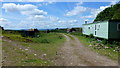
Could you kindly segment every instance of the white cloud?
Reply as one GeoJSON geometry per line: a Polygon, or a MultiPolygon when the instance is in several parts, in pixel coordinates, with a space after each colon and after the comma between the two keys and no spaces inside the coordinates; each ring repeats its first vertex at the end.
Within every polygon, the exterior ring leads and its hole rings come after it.
{"type": "Polygon", "coordinates": [[[85,19],[85,21],[89,21],[89,19],[85,19]]]}
{"type": "Polygon", "coordinates": [[[43,11],[44,10],[35,9],[34,10],[28,11],[22,11],[20,12],[24,15],[47,15],[47,12],[43,11]]]}
{"type": "Polygon", "coordinates": [[[114,5],[119,1],[117,0],[112,0],[110,4],[110,5],[114,5]]]}
{"type": "Polygon", "coordinates": [[[96,9],[92,9],[91,12],[92,16],[91,14],[91,17],[96,17],[100,12],[109,7],[110,6],[100,6],[100,8],[96,9]]]}
{"type": "Polygon", "coordinates": [[[67,23],[67,22],[63,20],[59,20],[58,23],[67,23]]]}
{"type": "Polygon", "coordinates": [[[83,16],[79,18],[94,18],[96,16],[92,15],[88,15],[90,16],[83,16]]]}
{"type": "Polygon", "coordinates": [[[83,1],[80,2],[75,4],[78,6],[83,4],[83,1]]]}
{"type": "Polygon", "coordinates": [[[58,17],[50,16],[49,19],[53,22],[58,22],[59,20],[59,18],[58,17]]]}
{"type": "Polygon", "coordinates": [[[19,5],[20,4],[16,5],[18,9],[22,11],[26,11],[30,10],[37,9],[37,6],[35,6],[31,4],[19,5]]]}
{"type": "Polygon", "coordinates": [[[32,16],[33,15],[29,16],[30,17],[26,18],[27,20],[38,21],[46,19],[47,17],[43,15],[34,15],[32,16]]]}
{"type": "Polygon", "coordinates": [[[29,2],[43,2],[45,0],[26,0],[29,2]]]}
{"type": "Polygon", "coordinates": [[[0,18],[0,22],[7,22],[8,20],[4,18],[0,18]]]}
{"type": "Polygon", "coordinates": [[[107,6],[101,6],[97,9],[89,8],[90,14],[90,15],[79,17],[81,18],[85,18],[86,19],[91,18],[95,18],[100,12],[109,7],[111,6],[109,5],[107,6]]]}
{"type": "Polygon", "coordinates": [[[4,2],[82,2],[80,1],[87,2],[109,2],[114,0],[4,0],[4,2]]]}
{"type": "Polygon", "coordinates": [[[98,10],[98,14],[99,13],[105,9],[111,6],[100,6],[100,8],[96,10],[98,10]]]}
{"type": "MultiPolygon", "coordinates": [[[[59,19],[58,17],[52,16],[36,15],[32,15],[27,18],[21,21],[18,25],[21,25],[16,28],[54,28],[59,24],[60,26],[61,23],[59,23],[59,19]]],[[[61,24],[65,24],[65,22],[64,22],[61,24]]]]}
{"type": "MultiPolygon", "coordinates": [[[[44,11],[39,9],[38,8],[37,6],[30,4],[26,4],[22,5],[13,3],[7,3],[3,4],[2,8],[5,9],[6,12],[11,12],[12,14],[14,10],[14,12],[19,12],[23,15],[26,15],[25,19],[24,17],[23,20],[20,20],[22,21],[16,24],[14,23],[10,24],[9,22],[9,25],[6,21],[6,24],[0,24],[6,27],[7,28],[12,28],[10,27],[14,28],[12,27],[19,28],[32,28],[34,26],[38,26],[38,22],[39,24],[42,20],[42,24],[44,19],[45,20],[47,18],[46,14],[47,16],[47,12],[44,11]]],[[[1,20],[3,21],[3,19],[0,19],[1,20]]]]}
{"type": "Polygon", "coordinates": [[[74,23],[78,23],[78,20],[59,20],[58,23],[63,23],[67,25],[72,24],[70,23],[76,24],[74,23]]]}
{"type": "Polygon", "coordinates": [[[44,2],[36,5],[39,7],[44,6],[46,6],[54,3],[56,2],[44,2]]]}
{"type": "Polygon", "coordinates": [[[3,7],[1,8],[4,8],[6,12],[11,11],[9,12],[18,11],[18,9],[16,5],[17,4],[11,3],[7,4],[3,4],[3,7]]]}
{"type": "Polygon", "coordinates": [[[68,23],[77,23],[79,21],[75,20],[72,20],[68,21],[68,23]]]}
{"type": "Polygon", "coordinates": [[[74,8],[74,9],[68,12],[67,12],[66,16],[74,16],[86,11],[88,9],[85,7],[81,6],[77,6],[75,7],[74,8]]]}
{"type": "Polygon", "coordinates": [[[22,5],[18,4],[17,5],[13,3],[7,3],[3,4],[3,5],[2,9],[3,7],[6,11],[7,12],[20,11],[26,11],[36,9],[37,7],[33,5],[29,4],[22,5]]]}
{"type": "Polygon", "coordinates": [[[18,11],[22,14],[27,15],[46,15],[48,13],[42,10],[37,9],[38,7],[34,5],[30,4],[27,4],[23,5],[17,4],[17,5],[13,3],[7,3],[3,4],[3,5],[2,9],[3,7],[7,13],[8,12],[18,11]]]}
{"type": "Polygon", "coordinates": [[[14,2],[43,2],[45,0],[6,0],[4,1],[11,2],[11,1],[14,2]]]}
{"type": "Polygon", "coordinates": [[[44,19],[47,18],[43,15],[35,15],[35,18],[38,19],[44,19]]]}
{"type": "Polygon", "coordinates": [[[109,7],[112,5],[115,5],[118,1],[119,0],[115,0],[111,1],[111,3],[107,6],[100,6],[100,8],[96,9],[91,9],[91,15],[80,17],[83,18],[95,18],[100,12],[109,7]]]}
{"type": "Polygon", "coordinates": [[[91,8],[90,13],[91,11],[91,15],[79,17],[81,18],[85,18],[86,19],[91,18],[95,18],[100,12],[109,7],[112,5],[116,4],[118,1],[119,0],[114,0],[109,2],[112,2],[107,6],[101,6],[97,9],[95,9],[91,8]]]}
{"type": "Polygon", "coordinates": [[[10,24],[11,26],[11,22],[4,18],[0,18],[0,26],[5,27],[9,26],[10,24]]]}

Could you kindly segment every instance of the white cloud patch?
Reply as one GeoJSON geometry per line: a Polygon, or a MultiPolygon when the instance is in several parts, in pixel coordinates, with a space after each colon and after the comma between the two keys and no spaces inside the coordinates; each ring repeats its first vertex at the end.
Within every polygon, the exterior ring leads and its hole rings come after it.
{"type": "Polygon", "coordinates": [[[42,10],[37,9],[38,7],[34,5],[30,4],[21,5],[19,4],[10,3],[6,3],[5,5],[4,3],[2,8],[4,8],[6,12],[14,12],[18,11],[22,14],[27,15],[46,15],[48,13],[42,10]]]}
{"type": "Polygon", "coordinates": [[[6,3],[6,1],[9,2],[20,2],[18,1],[27,2],[51,2],[49,1],[56,2],[82,2],[80,1],[89,2],[109,2],[113,0],[96,0],[98,1],[94,0],[4,0],[6,3]]]}
{"type": "Polygon", "coordinates": [[[66,23],[66,21],[60,20],[59,19],[58,23],[66,23]]]}
{"type": "Polygon", "coordinates": [[[68,21],[68,23],[77,23],[79,21],[75,20],[72,20],[68,21]]]}
{"type": "MultiPolygon", "coordinates": [[[[45,0],[27,0],[25,1],[32,2],[43,2],[45,0]]],[[[23,0],[23,1],[24,1],[25,0],[23,0]]]]}
{"type": "Polygon", "coordinates": [[[90,12],[90,15],[79,17],[82,18],[86,18],[84,19],[89,18],[95,18],[100,12],[109,7],[110,6],[99,6],[101,7],[97,9],[89,8],[90,12]]]}
{"type": "Polygon", "coordinates": [[[77,6],[75,7],[74,8],[74,9],[70,11],[67,12],[66,16],[74,16],[86,11],[88,9],[85,7],[81,6],[77,6]]]}
{"type": "Polygon", "coordinates": [[[33,5],[29,4],[22,5],[18,4],[17,5],[13,3],[7,3],[3,4],[3,5],[2,9],[3,7],[6,11],[7,12],[20,11],[26,11],[36,9],[37,7],[33,5]]]}
{"type": "Polygon", "coordinates": [[[92,15],[88,15],[90,16],[83,16],[79,18],[94,18],[96,16],[92,15]]]}
{"type": "MultiPolygon", "coordinates": [[[[22,5],[13,3],[6,3],[4,4],[3,4],[2,8],[5,9],[6,12],[12,12],[10,13],[16,12],[20,12],[22,16],[23,15],[27,15],[26,16],[25,18],[20,21],[22,22],[18,22],[15,26],[15,23],[9,24],[10,26],[8,27],[22,28],[28,28],[26,27],[30,28],[31,27],[32,28],[34,26],[38,26],[38,23],[41,23],[39,24],[43,23],[43,21],[47,20],[45,19],[49,17],[45,16],[47,15],[47,12],[44,11],[39,9],[38,8],[37,6],[30,4],[26,4],[22,5]]],[[[9,26],[4,25],[7,27],[9,26]]]]}
{"type": "Polygon", "coordinates": [[[40,4],[35,5],[39,7],[44,6],[50,5],[54,3],[57,3],[55,2],[44,2],[40,4]]]}
{"type": "Polygon", "coordinates": [[[98,14],[99,13],[105,9],[109,7],[110,6],[100,6],[100,8],[99,9],[95,9],[95,12],[94,10],[90,12],[92,13],[91,14],[95,16],[95,18],[98,14]]]}
{"type": "Polygon", "coordinates": [[[81,2],[75,4],[78,6],[83,4],[82,0],[81,2]]]}
{"type": "Polygon", "coordinates": [[[96,9],[92,9],[91,7],[91,15],[79,17],[82,18],[95,18],[100,12],[109,7],[112,5],[115,5],[118,1],[119,0],[115,0],[111,1],[111,3],[107,6],[100,6],[100,8],[96,9]]]}
{"type": "Polygon", "coordinates": [[[43,15],[35,15],[35,18],[38,19],[44,19],[47,18],[43,15]]]}
{"type": "Polygon", "coordinates": [[[5,27],[9,26],[10,24],[11,26],[11,22],[4,18],[0,18],[0,26],[5,27]]]}
{"type": "Polygon", "coordinates": [[[68,23],[66,24],[74,23],[72,24],[78,23],[78,20],[59,20],[58,23],[68,23]]]}
{"type": "Polygon", "coordinates": [[[3,0],[0,0],[1,3],[3,0]]]}
{"type": "Polygon", "coordinates": [[[58,22],[59,20],[59,18],[58,17],[50,16],[49,15],[49,19],[53,22],[58,22]]]}
{"type": "Polygon", "coordinates": [[[35,21],[45,20],[47,17],[43,15],[36,15],[32,16],[33,15],[29,16],[30,17],[26,18],[26,20],[30,20],[35,21]]]}
{"type": "Polygon", "coordinates": [[[0,18],[0,22],[7,22],[8,20],[4,18],[0,18]]]}
{"type": "Polygon", "coordinates": [[[119,1],[117,0],[112,0],[110,4],[110,5],[114,5],[119,1]]]}
{"type": "Polygon", "coordinates": [[[45,0],[2,0],[5,2],[43,2],[45,0]]]}
{"type": "Polygon", "coordinates": [[[21,14],[26,15],[47,15],[47,12],[43,11],[44,10],[35,9],[34,10],[28,11],[21,11],[21,14]]]}

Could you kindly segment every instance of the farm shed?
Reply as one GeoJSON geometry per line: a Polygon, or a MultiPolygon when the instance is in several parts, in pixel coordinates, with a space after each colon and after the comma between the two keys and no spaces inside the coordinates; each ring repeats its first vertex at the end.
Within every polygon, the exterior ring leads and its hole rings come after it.
{"type": "Polygon", "coordinates": [[[74,28],[67,29],[67,32],[76,32],[76,29],[75,28],[74,28]]]}
{"type": "Polygon", "coordinates": [[[93,34],[93,36],[106,39],[120,39],[120,20],[109,20],[105,21],[99,21],[92,23],[86,24],[88,23],[84,24],[83,25],[83,29],[82,33],[85,35],[88,35],[93,34]]]}
{"type": "Polygon", "coordinates": [[[34,29],[30,29],[26,31],[22,31],[22,36],[28,36],[35,37],[39,31],[40,30],[34,29]]]}

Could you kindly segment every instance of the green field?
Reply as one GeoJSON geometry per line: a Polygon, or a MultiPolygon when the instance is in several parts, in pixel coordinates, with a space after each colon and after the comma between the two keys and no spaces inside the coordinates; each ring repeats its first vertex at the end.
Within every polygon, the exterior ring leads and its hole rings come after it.
{"type": "Polygon", "coordinates": [[[3,61],[6,61],[8,62],[6,63],[3,62],[3,66],[32,66],[30,65],[35,66],[33,65],[38,66],[44,66],[55,65],[54,62],[55,56],[56,58],[56,53],[62,45],[65,40],[65,39],[61,34],[55,33],[42,33],[38,34],[41,36],[39,37],[33,37],[35,38],[27,37],[22,37],[19,33],[15,33],[5,32],[3,34],[4,38],[2,46],[3,46],[3,61]],[[7,60],[6,57],[9,57],[7,60]]]}

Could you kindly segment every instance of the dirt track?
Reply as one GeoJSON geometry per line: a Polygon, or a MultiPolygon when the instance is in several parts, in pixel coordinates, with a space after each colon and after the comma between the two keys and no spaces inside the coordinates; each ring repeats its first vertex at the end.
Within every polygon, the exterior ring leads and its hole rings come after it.
{"type": "MultiPolygon", "coordinates": [[[[66,41],[62,47],[56,54],[57,56],[54,61],[55,62],[57,66],[118,66],[118,62],[117,61],[113,61],[113,60],[106,58],[108,57],[102,56],[92,51],[88,48],[84,47],[83,44],[81,44],[79,40],[74,36],[70,35],[70,36],[63,34],[65,36],[66,40],[66,41]]],[[[8,41],[9,42],[13,45],[12,46],[24,49],[25,49],[27,48],[21,45],[17,45],[14,43],[11,43],[12,41],[8,40],[4,40],[4,41],[8,41]]],[[[38,54],[35,50],[31,49],[29,49],[31,50],[26,53],[30,54],[32,51],[32,53],[36,53],[38,54]]],[[[11,63],[9,64],[7,62],[9,62],[7,59],[6,62],[7,60],[6,64],[8,65],[11,65],[11,63]]],[[[38,58],[42,58],[39,56],[41,55],[37,56],[38,58]]],[[[4,52],[3,54],[5,54],[4,52]]]]}
{"type": "Polygon", "coordinates": [[[61,66],[118,66],[118,62],[117,61],[113,61],[113,60],[106,58],[108,57],[102,56],[98,54],[83,46],[78,39],[79,38],[75,38],[77,37],[71,35],[69,36],[68,36],[64,34],[62,34],[66,37],[66,41],[64,45],[58,53],[58,56],[56,60],[55,59],[56,65],[61,66]]]}

